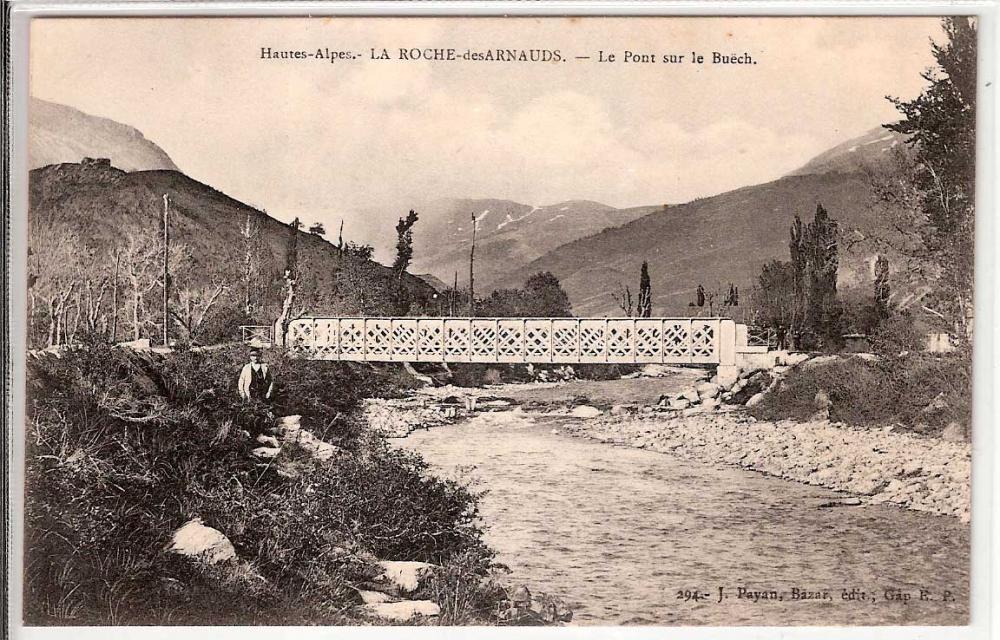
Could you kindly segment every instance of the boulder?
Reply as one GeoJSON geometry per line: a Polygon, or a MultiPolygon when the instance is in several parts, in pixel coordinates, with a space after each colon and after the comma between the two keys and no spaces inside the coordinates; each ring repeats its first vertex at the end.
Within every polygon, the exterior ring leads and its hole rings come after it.
{"type": "Polygon", "coordinates": [[[368,613],[389,620],[401,622],[405,622],[419,616],[431,617],[440,615],[440,607],[434,602],[427,600],[414,601],[389,602],[365,604],[361,608],[368,613]]]}
{"type": "Polygon", "coordinates": [[[392,596],[376,591],[359,590],[358,592],[364,604],[376,604],[392,602],[396,600],[392,596]]]}
{"type": "Polygon", "coordinates": [[[175,531],[167,551],[190,557],[194,557],[211,565],[230,560],[236,558],[236,551],[232,544],[226,536],[216,529],[204,525],[200,518],[194,518],[175,531]]]}
{"type": "Polygon", "coordinates": [[[817,410],[827,410],[833,405],[826,391],[821,388],[815,395],[813,401],[817,410]]]}
{"type": "Polygon", "coordinates": [[[682,417],[690,417],[702,413],[702,409],[699,407],[693,407],[685,409],[681,412],[682,417]]]}
{"type": "Polygon", "coordinates": [[[378,563],[383,569],[380,579],[387,581],[402,593],[410,593],[416,590],[425,579],[431,575],[436,567],[430,563],[413,561],[381,561],[378,563]]]}
{"type": "Polygon", "coordinates": [[[717,409],[721,404],[720,400],[716,398],[708,398],[703,400],[701,404],[702,409],[706,411],[711,411],[717,409]]]}
{"type": "Polygon", "coordinates": [[[941,433],[941,439],[947,442],[966,442],[968,439],[966,430],[959,422],[950,422],[941,433]]]}
{"type": "Polygon", "coordinates": [[[757,393],[749,398],[746,402],[746,407],[751,407],[755,406],[761,402],[764,397],[764,393],[757,393]]]}
{"type": "Polygon", "coordinates": [[[701,400],[705,400],[707,398],[714,398],[718,396],[720,392],[720,386],[717,384],[709,382],[710,383],[704,383],[698,386],[696,390],[701,400]]]}
{"type": "Polygon", "coordinates": [[[622,415],[627,415],[636,411],[636,408],[628,405],[617,404],[612,406],[610,411],[611,415],[619,416],[622,415]]]}
{"type": "Polygon", "coordinates": [[[696,403],[701,399],[696,389],[690,388],[683,391],[679,396],[685,399],[692,403],[696,403]]]}
{"type": "Polygon", "coordinates": [[[675,410],[681,411],[686,409],[690,407],[690,402],[685,398],[682,397],[671,400],[669,407],[670,409],[675,410]]]}
{"type": "Polygon", "coordinates": [[[601,410],[589,405],[581,405],[573,408],[570,412],[571,416],[579,418],[593,418],[602,415],[601,410]]]}
{"type": "MultiPolygon", "coordinates": [[[[806,360],[800,361],[802,369],[809,369],[834,362],[841,358],[837,355],[827,355],[825,356],[818,356],[810,359],[806,355],[806,360]]],[[[798,355],[804,355],[803,353],[798,355]]]]}
{"type": "Polygon", "coordinates": [[[276,448],[280,446],[276,438],[264,434],[260,434],[256,439],[257,442],[268,447],[276,448]]]}
{"type": "Polygon", "coordinates": [[[268,460],[276,458],[280,452],[280,447],[270,447],[262,446],[252,450],[252,455],[260,459],[266,459],[268,460]]]}
{"type": "Polygon", "coordinates": [[[732,392],[732,402],[736,404],[745,404],[751,397],[764,391],[770,385],[772,378],[769,373],[762,371],[758,371],[750,376],[738,389],[735,386],[732,392]]]}
{"type": "Polygon", "coordinates": [[[665,377],[671,374],[671,369],[667,366],[659,364],[647,364],[637,373],[643,377],[665,377]]]}
{"type": "Polygon", "coordinates": [[[301,426],[301,415],[288,415],[290,416],[285,416],[278,419],[277,424],[280,429],[287,430],[298,430],[301,426]]]}

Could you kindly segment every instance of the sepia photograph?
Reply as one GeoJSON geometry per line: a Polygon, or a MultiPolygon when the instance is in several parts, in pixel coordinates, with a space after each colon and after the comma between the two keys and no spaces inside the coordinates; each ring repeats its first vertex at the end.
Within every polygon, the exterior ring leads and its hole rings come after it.
{"type": "Polygon", "coordinates": [[[980,19],[974,15],[852,16],[37,16],[28,25],[24,187],[24,255],[24,349],[11,354],[24,368],[24,421],[11,429],[23,450],[23,522],[18,613],[24,627],[245,626],[775,627],[818,626],[963,627],[970,624],[972,510],[974,298],[980,19]]]}

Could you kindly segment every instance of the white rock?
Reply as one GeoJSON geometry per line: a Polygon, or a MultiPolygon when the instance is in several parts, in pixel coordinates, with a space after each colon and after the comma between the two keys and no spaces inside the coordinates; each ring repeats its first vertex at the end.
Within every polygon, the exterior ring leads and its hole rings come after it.
{"type": "Polygon", "coordinates": [[[638,373],[643,377],[664,377],[671,374],[671,369],[665,365],[655,364],[646,364],[638,373]]]}
{"type": "Polygon", "coordinates": [[[714,398],[708,398],[703,400],[701,404],[702,409],[706,411],[711,411],[719,407],[721,403],[718,399],[714,398]]]}
{"type": "Polygon", "coordinates": [[[394,601],[392,597],[383,593],[375,591],[371,591],[359,590],[358,592],[361,597],[364,604],[375,604],[391,602],[394,601]]]}
{"type": "Polygon", "coordinates": [[[252,450],[252,455],[258,458],[265,459],[274,459],[280,452],[280,447],[270,447],[262,446],[252,450]]]}
{"type": "Polygon", "coordinates": [[[179,554],[197,558],[212,565],[232,559],[236,557],[236,551],[232,544],[226,536],[216,529],[204,525],[200,518],[194,518],[186,523],[174,533],[171,544],[167,550],[179,554]]]}
{"type": "Polygon", "coordinates": [[[720,387],[718,384],[710,383],[703,383],[697,387],[697,391],[699,398],[703,400],[707,398],[715,398],[720,393],[720,387]]]}
{"type": "Polygon", "coordinates": [[[693,407],[691,408],[685,409],[681,412],[683,417],[689,417],[697,415],[703,412],[700,407],[693,407]]]}
{"type": "Polygon", "coordinates": [[[675,410],[684,410],[690,407],[690,403],[688,399],[682,397],[680,398],[676,398],[670,401],[669,408],[675,410]]]}
{"type": "Polygon", "coordinates": [[[570,416],[581,418],[593,418],[602,415],[601,411],[595,407],[587,405],[581,405],[573,408],[570,412],[570,416]]]}
{"type": "Polygon", "coordinates": [[[764,393],[758,393],[748,399],[746,403],[746,407],[751,407],[755,406],[761,402],[764,397],[764,393]]]}
{"type": "Polygon", "coordinates": [[[950,422],[941,433],[941,439],[947,442],[964,442],[967,440],[964,428],[958,422],[950,422]]]}
{"type": "Polygon", "coordinates": [[[440,607],[432,601],[424,600],[420,601],[407,601],[366,604],[361,607],[367,612],[385,619],[404,622],[418,616],[434,617],[440,615],[440,607]]]}
{"type": "Polygon", "coordinates": [[[257,442],[261,444],[266,446],[275,448],[279,447],[279,443],[276,438],[264,434],[260,434],[256,439],[257,442]]]}
{"type": "Polygon", "coordinates": [[[679,396],[686,399],[690,402],[694,403],[699,401],[700,399],[698,392],[694,388],[690,388],[683,391],[679,396]]]}
{"type": "Polygon", "coordinates": [[[382,578],[386,579],[395,585],[401,592],[408,593],[416,590],[422,581],[433,572],[436,566],[426,562],[408,561],[381,561],[377,563],[383,568],[382,578]]]}
{"type": "Polygon", "coordinates": [[[278,419],[278,426],[283,429],[290,430],[298,430],[301,426],[301,415],[289,415],[278,419]]]}

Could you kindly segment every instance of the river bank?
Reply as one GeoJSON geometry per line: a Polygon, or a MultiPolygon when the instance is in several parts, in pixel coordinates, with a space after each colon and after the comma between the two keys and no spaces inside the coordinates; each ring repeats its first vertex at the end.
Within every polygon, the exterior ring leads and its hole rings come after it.
{"type": "Polygon", "coordinates": [[[727,464],[806,484],[820,486],[857,495],[858,502],[849,500],[833,504],[888,503],[918,511],[958,517],[965,523],[970,519],[970,490],[971,448],[968,443],[947,442],[940,439],[893,432],[890,428],[877,429],[853,428],[824,421],[793,422],[783,421],[775,423],[759,421],[738,411],[669,418],[662,415],[603,416],[589,420],[568,420],[559,427],[569,435],[657,451],[712,464],[727,464]]]}
{"type": "Polygon", "coordinates": [[[970,518],[971,446],[966,442],[951,442],[935,437],[894,431],[890,428],[856,428],[824,420],[766,422],[753,419],[740,406],[711,411],[672,412],[654,404],[658,394],[675,392],[697,379],[697,372],[679,370],[660,378],[643,380],[581,381],[503,385],[476,389],[452,387],[424,388],[407,399],[368,401],[366,415],[390,437],[403,437],[416,429],[445,425],[484,412],[507,412],[516,407],[567,435],[614,444],[646,449],[706,463],[730,465],[776,477],[853,494],[853,498],[836,501],[836,505],[888,503],[916,511],[956,517],[967,523],[970,518]],[[609,406],[607,400],[624,397],[641,403],[609,406]]]}

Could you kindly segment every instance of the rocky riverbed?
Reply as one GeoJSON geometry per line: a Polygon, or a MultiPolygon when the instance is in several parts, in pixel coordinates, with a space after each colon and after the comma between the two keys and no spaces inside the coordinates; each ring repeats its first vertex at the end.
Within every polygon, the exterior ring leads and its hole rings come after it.
{"type": "MultiPolygon", "coordinates": [[[[971,449],[968,443],[959,443],[895,432],[890,429],[856,429],[826,421],[761,423],[737,410],[718,413],[669,417],[653,414],[603,416],[588,420],[571,419],[560,426],[567,434],[673,454],[686,458],[714,464],[729,464],[783,478],[855,494],[860,502],[895,504],[913,510],[959,517],[964,523],[970,519],[970,487],[971,449]]],[[[849,499],[831,506],[856,503],[849,499]]]]}
{"type": "MultiPolygon", "coordinates": [[[[443,387],[422,389],[414,397],[398,400],[372,400],[366,405],[370,422],[389,436],[402,437],[416,429],[442,425],[486,411],[505,411],[522,404],[528,413],[552,422],[559,433],[656,451],[712,464],[733,465],[765,474],[854,494],[830,506],[887,503],[922,512],[959,517],[964,523],[970,520],[971,446],[967,443],[894,431],[890,428],[854,428],[826,420],[766,422],[754,420],[742,407],[714,403],[708,408],[700,406],[677,411],[657,403],[610,406],[580,404],[573,392],[575,384],[595,395],[594,382],[572,382],[498,386],[482,389],[443,387]],[[560,403],[538,403],[538,396],[560,395],[560,403]]],[[[681,388],[698,382],[691,372],[658,379],[655,386],[681,388]]],[[[622,380],[599,383],[611,390],[618,384],[634,382],[622,380]]]]}

